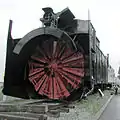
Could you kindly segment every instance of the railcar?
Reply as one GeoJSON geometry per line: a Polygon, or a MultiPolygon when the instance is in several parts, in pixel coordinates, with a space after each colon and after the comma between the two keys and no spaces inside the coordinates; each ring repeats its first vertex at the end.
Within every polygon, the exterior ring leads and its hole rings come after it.
{"type": "Polygon", "coordinates": [[[101,51],[99,47],[99,41],[96,36],[96,32],[90,20],[82,20],[76,19],[72,12],[67,8],[58,13],[54,13],[52,8],[46,7],[48,8],[43,8],[44,13],[43,18],[40,19],[42,23],[42,27],[36,29],[26,34],[23,38],[13,39],[11,33],[12,25],[12,21],[10,20],[7,43],[6,64],[5,72],[3,94],[27,99],[32,98],[38,98],[61,99],[66,99],[68,100],[74,98],[80,98],[83,94],[86,87],[88,92],[100,84],[106,84],[107,80],[107,69],[108,63],[107,65],[108,60],[101,51]]]}

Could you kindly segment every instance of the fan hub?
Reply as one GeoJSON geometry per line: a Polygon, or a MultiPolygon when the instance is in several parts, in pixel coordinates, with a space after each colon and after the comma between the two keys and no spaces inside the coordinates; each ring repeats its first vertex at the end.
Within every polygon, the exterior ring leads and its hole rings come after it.
{"type": "Polygon", "coordinates": [[[50,69],[54,71],[56,71],[58,67],[57,63],[51,63],[49,66],[50,69]]]}

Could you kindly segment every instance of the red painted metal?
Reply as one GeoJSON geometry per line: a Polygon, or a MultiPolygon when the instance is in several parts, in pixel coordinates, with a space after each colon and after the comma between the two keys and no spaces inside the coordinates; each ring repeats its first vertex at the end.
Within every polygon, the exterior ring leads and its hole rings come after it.
{"type": "Polygon", "coordinates": [[[48,96],[48,98],[54,99],[58,99],[67,97],[69,96],[71,91],[80,87],[81,79],[84,75],[84,58],[81,52],[78,51],[76,52],[73,51],[68,44],[66,44],[62,41],[56,41],[53,39],[52,41],[51,39],[45,41],[41,44],[36,47],[35,51],[31,57],[29,61],[29,79],[33,84],[35,88],[35,90],[39,93],[37,94],[48,96]]]}

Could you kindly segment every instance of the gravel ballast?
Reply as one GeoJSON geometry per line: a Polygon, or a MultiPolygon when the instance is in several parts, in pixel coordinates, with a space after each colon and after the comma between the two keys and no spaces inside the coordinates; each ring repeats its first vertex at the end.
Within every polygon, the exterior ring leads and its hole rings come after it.
{"type": "Polygon", "coordinates": [[[107,90],[102,93],[104,93],[104,97],[101,97],[99,94],[99,93],[94,94],[87,97],[87,99],[83,100],[82,100],[79,102],[75,103],[75,107],[74,109],[70,109],[69,113],[60,113],[60,117],[58,118],[48,117],[48,120],[93,120],[93,118],[96,114],[102,107],[107,101],[110,98],[111,94],[110,96],[110,91],[107,90]]]}

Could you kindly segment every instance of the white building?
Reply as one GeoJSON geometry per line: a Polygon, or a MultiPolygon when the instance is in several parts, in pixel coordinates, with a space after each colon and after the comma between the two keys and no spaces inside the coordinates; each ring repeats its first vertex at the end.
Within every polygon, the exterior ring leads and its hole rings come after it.
{"type": "Polygon", "coordinates": [[[0,82],[0,87],[4,86],[3,85],[3,82],[0,82]]]}

